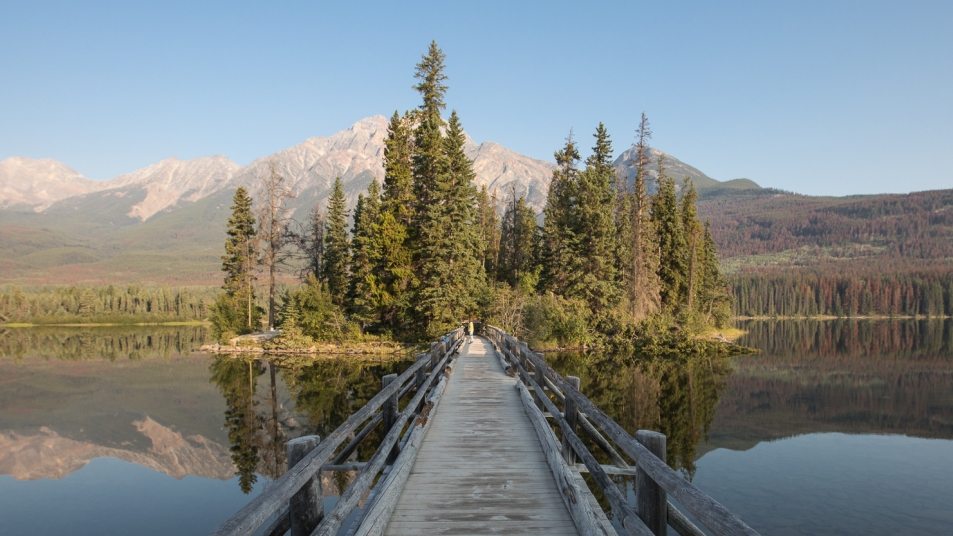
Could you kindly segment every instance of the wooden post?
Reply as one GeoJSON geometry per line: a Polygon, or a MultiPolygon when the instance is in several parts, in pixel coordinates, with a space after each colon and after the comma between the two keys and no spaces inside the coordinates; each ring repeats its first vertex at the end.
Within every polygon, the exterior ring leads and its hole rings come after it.
{"type": "MultiPolygon", "coordinates": [[[[417,370],[416,375],[415,382],[417,390],[423,389],[426,382],[427,375],[426,372],[426,366],[422,366],[417,370]]],[[[422,353],[418,360],[426,359],[427,355],[422,353]]]]}
{"type": "Polygon", "coordinates": [[[438,353],[437,349],[439,342],[431,342],[430,348],[431,364],[431,368],[436,367],[439,362],[440,358],[439,351],[438,353]]]}
{"type": "MultiPolygon", "coordinates": [[[[667,532],[667,494],[638,464],[636,476],[636,498],[638,515],[649,529],[657,536],[665,536],[667,532]]],[[[666,460],[666,436],[660,433],[646,430],[639,430],[634,438],[664,463],[666,460]]]]}
{"type": "MultiPolygon", "coordinates": [[[[394,425],[398,419],[398,397],[399,393],[395,390],[394,394],[385,401],[382,407],[383,429],[383,434],[386,435],[394,425]]],[[[396,459],[400,450],[398,441],[394,446],[387,458],[385,463],[389,465],[393,463],[396,459]]],[[[382,388],[386,388],[391,383],[397,379],[398,374],[389,374],[382,377],[382,388]]]]}
{"type": "MultiPolygon", "coordinates": [[[[314,529],[324,517],[324,504],[319,471],[315,476],[308,480],[296,494],[292,496],[289,502],[289,513],[291,524],[291,536],[309,536],[314,529]]],[[[287,465],[289,470],[316,447],[320,442],[320,436],[303,436],[286,442],[287,465]]]]}
{"type": "MultiPolygon", "coordinates": [[[[575,433],[577,432],[578,413],[575,402],[569,397],[564,397],[564,416],[570,429],[575,433]]],[[[562,455],[564,459],[570,466],[576,463],[576,459],[575,454],[568,439],[568,436],[564,436],[562,442],[562,455]]],[[[568,383],[577,389],[580,387],[580,378],[573,376],[567,376],[566,379],[568,383]]]]}
{"type": "Polygon", "coordinates": [[[534,391],[534,399],[541,411],[545,411],[545,407],[541,399],[541,397],[547,396],[544,391],[545,382],[544,379],[544,372],[543,367],[539,364],[542,360],[542,356],[538,355],[538,361],[534,361],[534,374],[536,383],[540,388],[539,392],[534,391]]]}

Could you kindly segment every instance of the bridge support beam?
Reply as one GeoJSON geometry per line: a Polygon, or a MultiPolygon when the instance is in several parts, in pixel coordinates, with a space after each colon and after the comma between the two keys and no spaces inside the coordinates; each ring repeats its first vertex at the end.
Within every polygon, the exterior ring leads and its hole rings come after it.
{"type": "MultiPolygon", "coordinates": [[[[291,536],[309,536],[314,529],[324,517],[324,503],[319,471],[315,476],[308,480],[296,494],[289,501],[289,513],[291,525],[291,536]]],[[[287,465],[289,470],[320,444],[320,436],[314,436],[305,436],[290,440],[286,443],[287,465]]]]}
{"type": "MultiPolygon", "coordinates": [[[[639,465],[636,474],[636,498],[638,515],[652,533],[658,536],[666,536],[668,521],[667,517],[668,507],[667,494],[639,465]]],[[[635,434],[635,439],[662,461],[666,462],[666,435],[654,431],[640,430],[635,434]]]]}

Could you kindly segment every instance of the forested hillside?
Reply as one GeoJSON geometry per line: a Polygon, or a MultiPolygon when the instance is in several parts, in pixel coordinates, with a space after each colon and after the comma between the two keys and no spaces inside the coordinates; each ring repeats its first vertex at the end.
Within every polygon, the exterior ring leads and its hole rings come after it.
{"type": "Polygon", "coordinates": [[[741,316],[783,315],[809,316],[814,315],[917,315],[940,316],[953,314],[953,190],[836,198],[813,197],[765,190],[708,197],[699,203],[699,212],[711,220],[712,229],[730,276],[734,296],[733,313],[741,316]]]}

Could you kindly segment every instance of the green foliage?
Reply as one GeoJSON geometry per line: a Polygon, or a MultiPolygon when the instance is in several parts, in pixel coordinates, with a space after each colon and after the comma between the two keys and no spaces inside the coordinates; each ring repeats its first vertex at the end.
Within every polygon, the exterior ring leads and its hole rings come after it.
{"type": "Polygon", "coordinates": [[[535,214],[522,196],[517,200],[514,193],[512,202],[508,204],[504,213],[500,233],[497,267],[499,280],[508,282],[512,286],[517,286],[523,275],[533,273],[537,265],[537,261],[540,238],[540,230],[537,224],[535,214]]]}
{"type": "Polygon", "coordinates": [[[337,306],[343,306],[348,288],[348,267],[350,243],[348,236],[346,222],[348,215],[341,177],[337,177],[333,185],[331,195],[328,201],[328,213],[324,241],[325,241],[322,279],[326,284],[333,303],[337,306]]]}
{"type": "Polygon", "coordinates": [[[254,287],[254,268],[258,257],[255,239],[255,219],[252,213],[252,200],[243,187],[238,187],[233,198],[232,215],[228,222],[225,253],[222,257],[222,270],[226,273],[222,292],[211,308],[210,318],[215,336],[221,340],[233,334],[242,334],[256,331],[260,325],[261,312],[255,304],[254,287]]]}
{"type": "Polygon", "coordinates": [[[319,342],[339,342],[348,339],[356,330],[348,322],[341,307],[335,304],[327,285],[310,276],[306,283],[300,287],[289,292],[285,299],[285,310],[297,311],[296,327],[300,326],[302,335],[319,342]]]}
{"type": "Polygon", "coordinates": [[[660,294],[660,302],[664,311],[670,314],[677,312],[687,291],[687,266],[685,260],[686,245],[682,223],[679,213],[674,180],[663,175],[660,179],[659,190],[652,199],[652,207],[651,218],[654,225],[658,242],[659,260],[657,274],[661,283],[660,294]]]}
{"type": "Polygon", "coordinates": [[[541,260],[542,264],[541,285],[544,290],[562,295],[567,289],[567,267],[571,258],[570,243],[574,240],[573,209],[578,173],[577,166],[580,156],[570,134],[563,149],[555,152],[556,167],[549,188],[546,207],[544,211],[544,224],[542,232],[541,260]]]}
{"type": "Polygon", "coordinates": [[[206,287],[145,287],[137,285],[120,286],[109,285],[96,287],[56,286],[42,286],[34,287],[12,286],[0,287],[0,321],[41,324],[88,323],[145,323],[201,321],[209,317],[217,293],[217,289],[206,287]]]}
{"type": "Polygon", "coordinates": [[[355,210],[350,271],[350,288],[346,298],[347,308],[351,317],[362,325],[362,329],[369,324],[377,322],[380,316],[381,306],[380,294],[377,290],[380,282],[378,270],[383,256],[384,246],[380,229],[380,188],[375,178],[369,187],[367,197],[360,193],[355,210]]]}

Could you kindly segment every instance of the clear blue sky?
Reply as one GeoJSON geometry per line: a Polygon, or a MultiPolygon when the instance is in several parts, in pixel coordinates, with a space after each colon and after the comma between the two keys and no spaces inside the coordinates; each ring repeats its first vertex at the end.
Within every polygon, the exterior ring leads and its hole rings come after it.
{"type": "Polygon", "coordinates": [[[241,165],[314,136],[332,134],[367,116],[416,107],[412,70],[432,38],[447,53],[448,105],[457,109],[469,134],[478,141],[491,140],[528,155],[549,160],[572,128],[587,148],[597,122],[605,121],[618,152],[631,145],[640,112],[647,112],[655,132],[654,145],[719,180],[747,177],[768,186],[812,194],[899,192],[953,187],[953,2],[794,2],[420,2],[258,2],[0,2],[0,157],[56,158],[91,178],[102,179],[129,172],[173,155],[183,159],[223,153],[241,165]]]}

